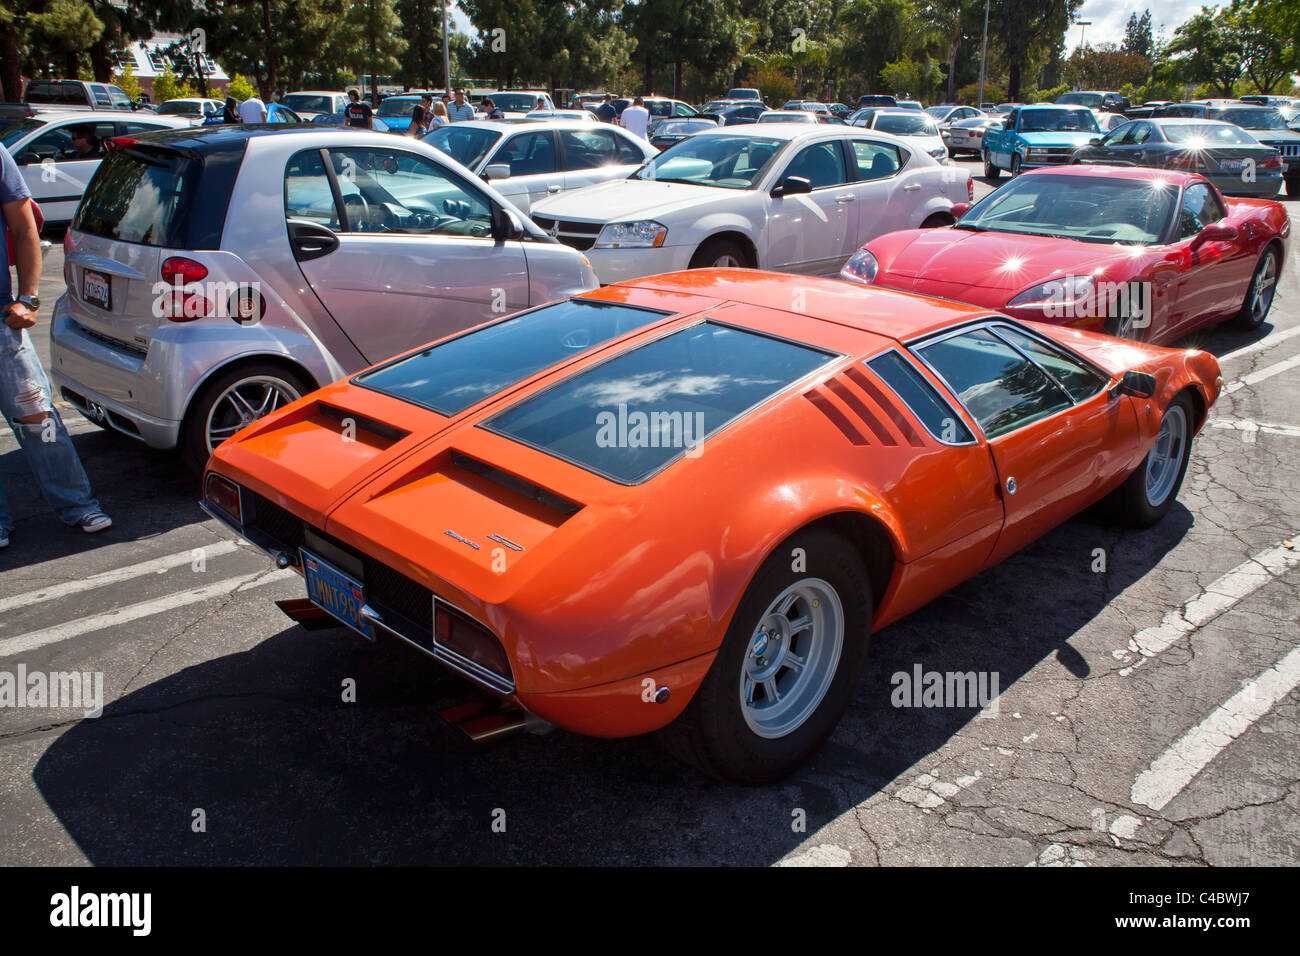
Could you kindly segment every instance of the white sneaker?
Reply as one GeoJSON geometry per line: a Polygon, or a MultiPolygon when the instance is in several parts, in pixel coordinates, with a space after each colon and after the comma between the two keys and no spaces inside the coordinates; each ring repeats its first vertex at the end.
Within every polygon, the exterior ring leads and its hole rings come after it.
{"type": "Polygon", "coordinates": [[[78,523],[82,530],[88,533],[93,533],[105,530],[111,527],[113,523],[111,518],[102,512],[96,511],[86,516],[78,523]]]}

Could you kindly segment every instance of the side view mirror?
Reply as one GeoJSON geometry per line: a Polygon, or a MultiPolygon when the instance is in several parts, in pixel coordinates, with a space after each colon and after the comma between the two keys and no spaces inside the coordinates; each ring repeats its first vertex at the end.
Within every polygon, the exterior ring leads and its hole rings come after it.
{"type": "Polygon", "coordinates": [[[1090,145],[1094,146],[1098,146],[1102,145],[1102,139],[1099,137],[1094,137],[1089,140],[1090,145]]]}
{"type": "Polygon", "coordinates": [[[519,239],[524,235],[525,231],[522,223],[513,209],[505,207],[493,205],[493,234],[495,239],[499,241],[511,241],[519,239]]]}
{"type": "Polygon", "coordinates": [[[1155,395],[1157,382],[1154,375],[1130,370],[1124,373],[1115,390],[1122,394],[1144,399],[1149,399],[1155,395]]]}
{"type": "Polygon", "coordinates": [[[486,167],[483,174],[485,179],[489,181],[508,179],[511,175],[511,168],[509,164],[501,163],[495,163],[486,167]]]}
{"type": "Polygon", "coordinates": [[[810,180],[804,177],[796,176],[788,176],[771,192],[774,198],[800,194],[810,194],[812,190],[812,185],[810,180]]]}
{"type": "Polygon", "coordinates": [[[1215,241],[1232,241],[1238,239],[1239,231],[1235,226],[1222,222],[1207,224],[1193,239],[1191,246],[1193,250],[1208,242],[1215,241]]]}
{"type": "Polygon", "coordinates": [[[951,213],[955,219],[959,219],[967,213],[972,208],[972,204],[968,202],[960,202],[953,205],[951,209],[951,213]]]}
{"type": "Polygon", "coordinates": [[[28,150],[19,154],[15,159],[16,165],[33,165],[40,164],[41,158],[35,152],[28,150]]]}

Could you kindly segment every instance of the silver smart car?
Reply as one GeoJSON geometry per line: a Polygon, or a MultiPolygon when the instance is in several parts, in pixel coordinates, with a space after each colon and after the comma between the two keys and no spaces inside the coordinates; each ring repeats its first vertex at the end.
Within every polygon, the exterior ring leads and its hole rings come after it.
{"type": "Polygon", "coordinates": [[[56,302],[51,325],[51,373],[56,389],[93,421],[162,448],[178,446],[190,463],[201,466],[216,445],[254,419],[324,384],[413,347],[515,310],[594,288],[598,283],[584,255],[548,237],[485,182],[444,154],[417,140],[350,128],[231,126],[116,138],[88,188],[65,239],[67,292],[56,302]]]}

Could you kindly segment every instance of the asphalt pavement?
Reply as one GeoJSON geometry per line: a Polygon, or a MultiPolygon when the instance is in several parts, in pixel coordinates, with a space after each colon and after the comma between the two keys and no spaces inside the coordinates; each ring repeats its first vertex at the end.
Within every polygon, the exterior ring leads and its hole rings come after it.
{"type": "MultiPolygon", "coordinates": [[[[97,428],[66,405],[60,407],[114,529],[95,536],[61,526],[40,501],[12,435],[0,432],[0,471],[18,520],[12,545],[0,554],[0,672],[102,674],[102,716],[86,717],[83,708],[0,707],[0,864],[364,864],[545,863],[1171,865],[1300,863],[1300,314],[1300,261],[1293,243],[1269,322],[1256,334],[1216,328],[1188,343],[1219,355],[1230,390],[1213,407],[1174,510],[1150,532],[1115,529],[1090,512],[874,637],[870,661],[851,708],[826,748],[795,776],[777,785],[746,790],[705,780],[643,739],[604,741],[560,732],[517,736],[485,748],[467,744],[436,712],[464,696],[464,688],[414,652],[337,629],[306,632],[281,615],[272,601],[302,595],[301,580],[230,537],[197,508],[198,484],[175,457],[97,428]],[[998,696],[989,707],[899,708],[890,703],[896,676],[931,671],[997,674],[998,696]]],[[[62,254],[56,246],[45,259],[43,320],[62,287],[62,254]]],[[[34,338],[48,364],[46,323],[34,338]]],[[[1300,200],[1286,200],[1295,227],[1300,200]]]]}

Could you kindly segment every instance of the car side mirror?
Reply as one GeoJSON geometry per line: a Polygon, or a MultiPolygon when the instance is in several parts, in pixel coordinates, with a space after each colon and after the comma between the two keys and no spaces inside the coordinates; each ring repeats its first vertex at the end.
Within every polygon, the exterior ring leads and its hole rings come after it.
{"type": "Polygon", "coordinates": [[[774,198],[800,194],[810,194],[812,190],[812,185],[810,180],[804,177],[796,176],[788,176],[771,192],[774,198]]]}
{"type": "Polygon", "coordinates": [[[511,168],[509,164],[501,163],[488,165],[484,171],[484,178],[489,181],[509,179],[511,175],[511,168]]]}
{"type": "Polygon", "coordinates": [[[972,208],[972,204],[968,202],[960,202],[954,204],[950,210],[955,219],[959,219],[967,213],[972,208]]]}
{"type": "Polygon", "coordinates": [[[493,237],[499,241],[514,241],[522,238],[525,233],[522,223],[512,208],[493,205],[492,217],[493,221],[493,237]]]}
{"type": "Polygon", "coordinates": [[[1131,370],[1125,372],[1113,391],[1134,397],[1144,399],[1152,398],[1155,394],[1157,384],[1155,376],[1151,374],[1131,370]]]}
{"type": "Polygon", "coordinates": [[[41,157],[32,151],[28,150],[19,154],[15,159],[16,165],[35,165],[41,163],[41,157]]]}
{"type": "Polygon", "coordinates": [[[1102,145],[1102,139],[1099,137],[1094,137],[1089,140],[1090,145],[1094,146],[1098,146],[1102,145]]]}
{"type": "Polygon", "coordinates": [[[1235,226],[1222,222],[1215,222],[1207,225],[1195,236],[1190,246],[1194,250],[1208,242],[1215,241],[1232,241],[1238,239],[1239,231],[1235,226]]]}

